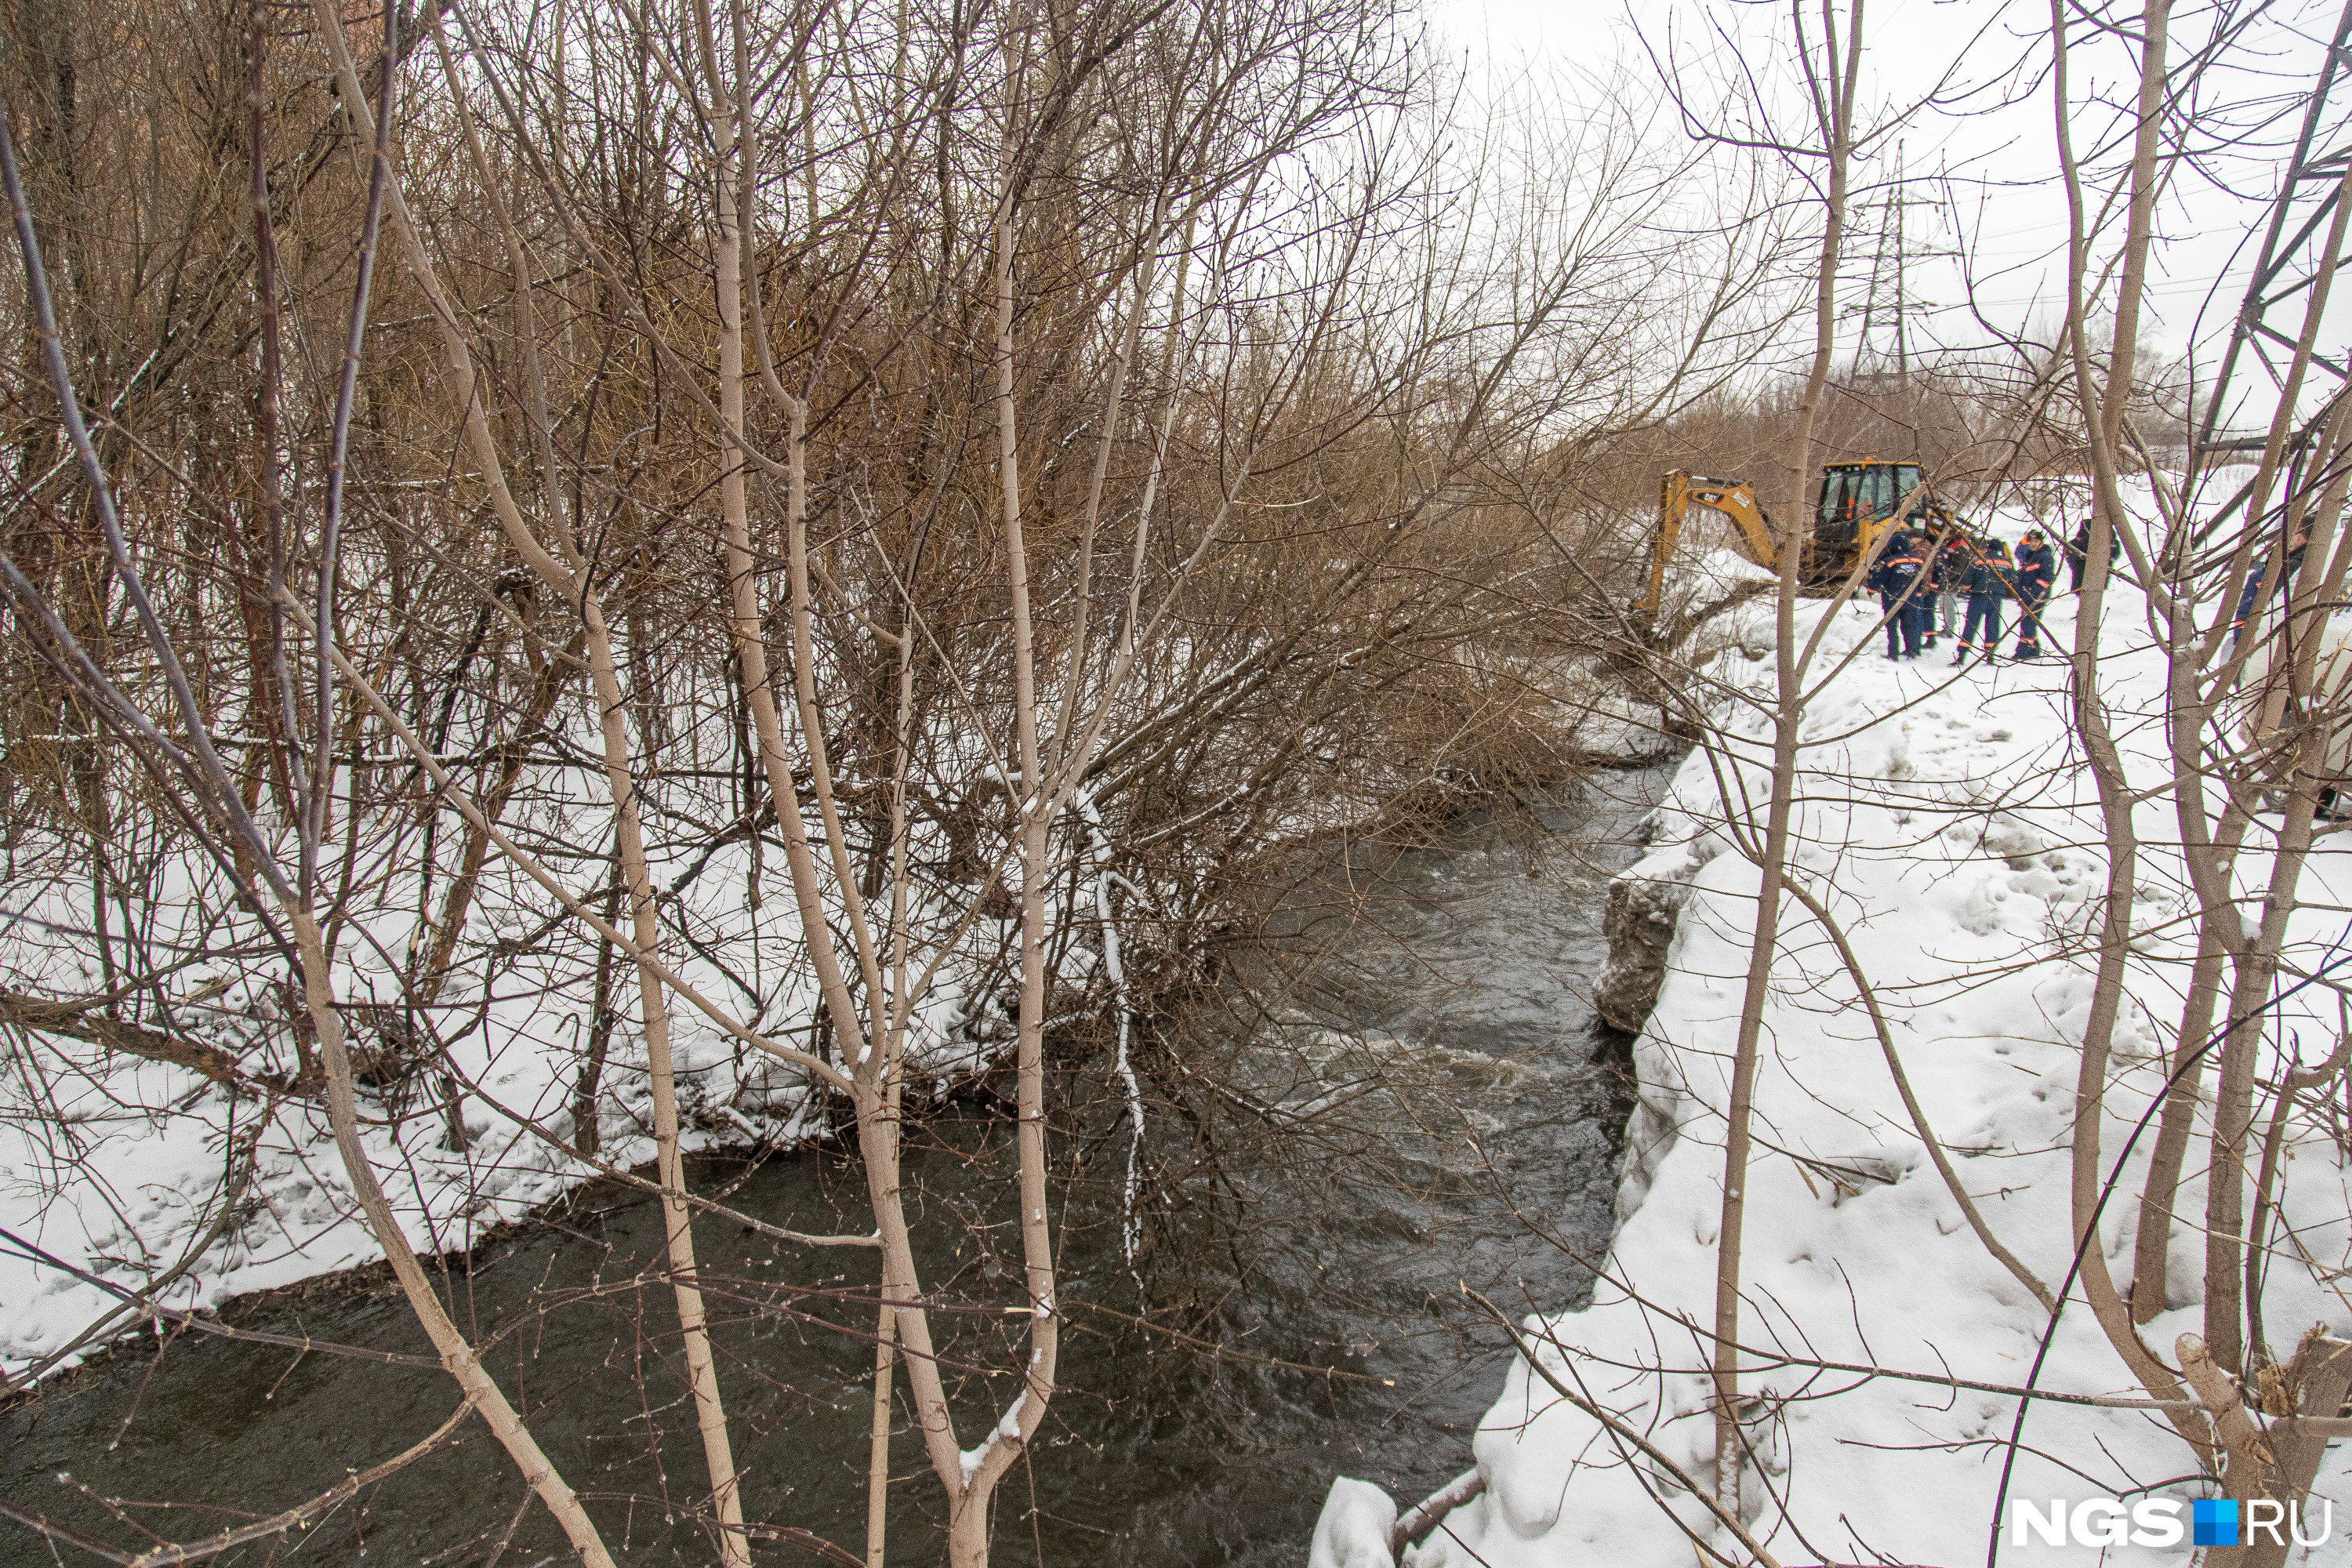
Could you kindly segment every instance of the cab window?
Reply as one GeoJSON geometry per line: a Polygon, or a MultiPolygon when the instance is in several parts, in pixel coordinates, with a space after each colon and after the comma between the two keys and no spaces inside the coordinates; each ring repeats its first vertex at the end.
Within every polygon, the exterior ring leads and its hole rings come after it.
{"type": "Polygon", "coordinates": [[[1921,486],[1921,469],[1917,465],[1904,464],[1895,468],[1897,497],[1898,501],[1906,497],[1912,498],[1906,518],[1916,521],[1928,516],[1928,500],[1921,486]]]}
{"type": "Polygon", "coordinates": [[[1819,510],[1819,521],[1825,526],[1851,519],[1853,503],[1856,500],[1860,475],[1854,471],[1832,469],[1824,471],[1819,510]]]}
{"type": "Polygon", "coordinates": [[[1881,466],[1875,466],[1862,471],[1863,492],[1857,510],[1861,516],[1873,519],[1884,518],[1893,511],[1896,499],[1894,490],[1894,469],[1881,466]]]}

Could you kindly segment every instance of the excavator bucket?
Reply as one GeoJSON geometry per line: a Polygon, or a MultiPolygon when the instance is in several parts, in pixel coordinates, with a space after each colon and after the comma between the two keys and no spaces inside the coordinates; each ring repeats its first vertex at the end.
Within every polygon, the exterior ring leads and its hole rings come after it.
{"type": "Polygon", "coordinates": [[[1753,487],[1745,481],[1719,479],[1676,469],[1666,474],[1662,482],[1658,516],[1644,592],[1634,606],[1642,622],[1654,636],[1663,606],[1666,569],[1676,551],[1685,521],[1694,507],[1720,513],[1733,525],[1740,552],[1766,570],[1776,570],[1777,554],[1770,521],[1757,500],[1753,487]]]}

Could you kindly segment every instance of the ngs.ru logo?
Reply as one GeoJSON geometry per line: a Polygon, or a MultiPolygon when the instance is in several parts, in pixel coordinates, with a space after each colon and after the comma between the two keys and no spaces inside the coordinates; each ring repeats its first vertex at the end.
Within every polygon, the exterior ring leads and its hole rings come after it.
{"type": "Polygon", "coordinates": [[[2188,1504],[2175,1499],[2142,1498],[2127,1503],[2109,1496],[2073,1503],[2054,1499],[2044,1504],[2012,1499],[2009,1509],[2011,1544],[2188,1546],[2273,1544],[2314,1545],[2328,1542],[2332,1531],[2332,1500],[2323,1499],[2294,1505],[2273,1500],[2199,1500],[2188,1504]]]}

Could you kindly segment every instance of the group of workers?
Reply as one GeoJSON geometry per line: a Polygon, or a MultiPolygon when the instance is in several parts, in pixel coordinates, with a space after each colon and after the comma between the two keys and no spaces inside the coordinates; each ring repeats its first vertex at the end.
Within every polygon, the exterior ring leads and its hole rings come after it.
{"type": "MultiPolygon", "coordinates": [[[[1937,540],[1898,531],[1890,537],[1867,583],[1878,594],[1886,617],[1887,659],[1909,659],[1937,647],[1938,637],[1959,636],[1951,665],[1961,666],[1975,653],[1989,664],[1997,657],[2003,636],[2003,605],[2013,599],[2018,606],[2017,638],[2011,657],[2027,662],[2042,658],[2042,614],[2053,593],[2057,556],[2041,529],[2030,527],[2012,553],[2003,539],[1951,532],[1937,540]]],[[[2067,552],[2074,561],[2079,586],[2081,543],[2067,552]]]]}

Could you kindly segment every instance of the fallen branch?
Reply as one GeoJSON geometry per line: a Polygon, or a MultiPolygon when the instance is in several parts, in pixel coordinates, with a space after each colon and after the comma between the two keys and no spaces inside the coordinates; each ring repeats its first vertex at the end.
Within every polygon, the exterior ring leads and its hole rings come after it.
{"type": "MultiPolygon", "coordinates": [[[[0,1226],[0,1242],[26,1258],[54,1268],[113,1296],[124,1304],[115,1316],[127,1312],[173,1323],[179,1327],[225,1338],[392,1364],[439,1367],[436,1359],[311,1339],[237,1328],[226,1322],[161,1304],[152,1295],[192,1264],[204,1249],[193,1247],[179,1266],[143,1292],[134,1291],[72,1264],[0,1226]]],[[[7,1383],[11,1392],[21,1392],[60,1358],[56,1352],[30,1371],[7,1383]]],[[[215,1238],[225,1227],[217,1223],[209,1234],[215,1238]]],[[[234,1203],[224,1207],[224,1215],[233,1212],[234,1203]]],[[[98,1336],[88,1333],[80,1342],[98,1336]]]]}
{"type": "Polygon", "coordinates": [[[1473,1468],[1400,1517],[1389,1532],[1388,1546],[1391,1557],[1399,1557],[1409,1547],[1435,1528],[1452,1511],[1485,1493],[1486,1479],[1473,1468]]]}
{"type": "Polygon", "coordinates": [[[79,1039],[126,1054],[191,1069],[226,1088],[255,1089],[314,1101],[322,1099],[320,1082],[275,1073],[255,1073],[245,1070],[233,1055],[216,1047],[98,1013],[99,1002],[62,1002],[0,987],[0,1021],[26,1029],[79,1039]]]}

